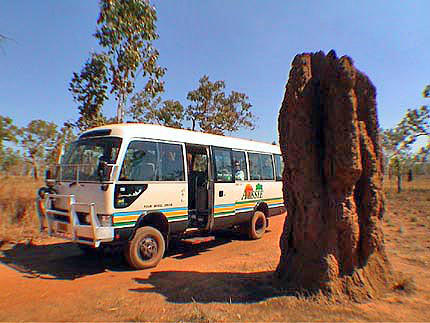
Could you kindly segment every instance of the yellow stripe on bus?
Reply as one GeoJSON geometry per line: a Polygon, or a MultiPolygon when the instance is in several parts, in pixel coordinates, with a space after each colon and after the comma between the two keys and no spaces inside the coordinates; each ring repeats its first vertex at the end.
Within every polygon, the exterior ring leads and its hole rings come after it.
{"type": "Polygon", "coordinates": [[[177,211],[172,211],[164,212],[163,211],[164,215],[169,216],[186,215],[188,214],[187,210],[179,210],[177,211]]]}
{"type": "Polygon", "coordinates": [[[137,218],[141,215],[130,215],[128,216],[114,217],[114,223],[128,222],[137,220],[137,218]]]}
{"type": "Polygon", "coordinates": [[[251,202],[249,203],[242,204],[238,204],[237,203],[236,208],[242,208],[251,207],[255,206],[257,202],[251,202]]]}
{"type": "Polygon", "coordinates": [[[283,199],[279,199],[270,201],[266,202],[269,204],[276,204],[284,202],[283,201],[283,199]]]}
{"type": "Polygon", "coordinates": [[[186,211],[175,211],[173,212],[166,212],[163,214],[167,217],[180,216],[184,216],[188,215],[188,212],[186,211]]]}

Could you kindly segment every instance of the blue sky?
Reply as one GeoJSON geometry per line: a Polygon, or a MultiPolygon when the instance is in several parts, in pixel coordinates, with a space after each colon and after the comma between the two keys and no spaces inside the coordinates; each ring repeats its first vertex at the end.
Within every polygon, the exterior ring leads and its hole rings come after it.
{"type": "MultiPolygon", "coordinates": [[[[196,88],[200,77],[206,73],[213,80],[225,80],[228,89],[247,93],[258,120],[255,131],[240,131],[236,136],[271,142],[278,139],[277,118],[292,60],[297,53],[335,49],[338,56],[347,55],[352,57],[357,67],[368,75],[376,87],[380,125],[385,128],[394,126],[408,109],[430,103],[420,96],[424,86],[430,83],[430,1],[286,1],[219,0],[193,1],[158,1],[153,2],[157,8],[159,40],[155,43],[160,52],[160,65],[167,68],[165,93],[162,98],[180,100],[184,106],[188,105],[186,98],[188,91],[196,88]]],[[[80,70],[90,51],[98,47],[92,35],[95,31],[99,2],[86,0],[46,0],[42,1],[0,0],[0,33],[12,39],[3,43],[0,49],[0,114],[11,117],[20,127],[35,119],[44,119],[61,124],[67,120],[76,120],[78,116],[76,105],[67,89],[73,72],[80,70]]],[[[114,103],[108,103],[104,112],[110,116],[115,114],[114,103]]]]}

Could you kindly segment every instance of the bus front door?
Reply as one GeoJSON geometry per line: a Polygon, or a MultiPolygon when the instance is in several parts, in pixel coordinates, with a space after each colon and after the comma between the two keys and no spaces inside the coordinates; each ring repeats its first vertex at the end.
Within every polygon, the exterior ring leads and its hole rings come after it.
{"type": "Polygon", "coordinates": [[[213,199],[212,195],[213,189],[213,182],[211,179],[210,181],[211,175],[209,164],[209,148],[205,146],[193,145],[187,145],[186,148],[187,154],[188,176],[188,200],[189,228],[198,228],[208,230],[212,228],[213,224],[212,203],[213,199]]]}

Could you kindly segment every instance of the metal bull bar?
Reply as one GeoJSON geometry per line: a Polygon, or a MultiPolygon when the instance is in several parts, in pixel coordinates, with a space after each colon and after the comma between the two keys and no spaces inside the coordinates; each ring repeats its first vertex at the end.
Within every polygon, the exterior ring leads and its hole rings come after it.
{"type": "Polygon", "coordinates": [[[77,203],[74,195],[63,195],[44,193],[43,198],[37,197],[36,207],[38,215],[41,231],[47,229],[47,233],[51,236],[58,237],[78,243],[99,247],[101,242],[108,242],[113,240],[114,233],[112,227],[101,227],[96,212],[95,203],[77,203]],[[88,207],[89,224],[85,224],[81,223],[76,211],[76,206],[88,207]],[[57,210],[52,207],[54,201],[59,199],[67,200],[67,210],[57,210]],[[63,219],[59,219],[54,216],[61,216],[63,219]]]}

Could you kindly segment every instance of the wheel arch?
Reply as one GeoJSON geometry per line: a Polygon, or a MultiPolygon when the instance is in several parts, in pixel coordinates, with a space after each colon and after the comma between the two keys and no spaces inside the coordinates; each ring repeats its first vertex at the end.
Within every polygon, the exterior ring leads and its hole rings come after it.
{"type": "Polygon", "coordinates": [[[153,227],[159,231],[160,231],[164,238],[166,245],[168,244],[170,232],[167,217],[161,212],[148,212],[140,216],[136,222],[135,226],[132,233],[129,238],[129,240],[132,240],[137,230],[138,229],[145,226],[149,226],[153,227]]]}
{"type": "Polygon", "coordinates": [[[263,212],[264,216],[265,214],[266,221],[266,225],[268,228],[269,224],[269,207],[267,203],[263,201],[262,201],[258,203],[257,204],[254,209],[254,212],[259,211],[263,212]]]}
{"type": "Polygon", "coordinates": [[[265,217],[268,218],[269,216],[269,208],[266,202],[262,201],[258,203],[257,204],[254,209],[254,213],[256,211],[260,211],[264,213],[265,217]]]}

